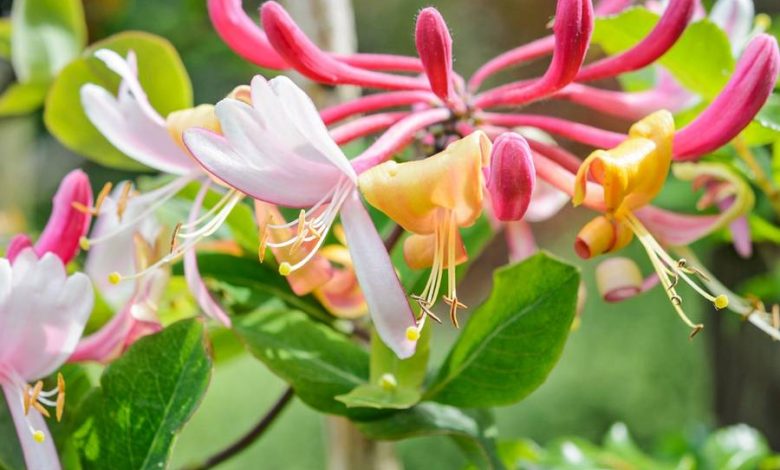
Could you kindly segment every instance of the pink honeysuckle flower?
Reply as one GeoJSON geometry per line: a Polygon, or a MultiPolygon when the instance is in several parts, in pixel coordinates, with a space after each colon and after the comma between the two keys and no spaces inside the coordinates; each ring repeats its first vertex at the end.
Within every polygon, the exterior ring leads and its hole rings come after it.
{"type": "MultiPolygon", "coordinates": [[[[220,36],[238,55],[251,62],[262,67],[279,70],[285,70],[291,67],[285,59],[281,57],[270,43],[266,34],[255,22],[250,19],[243,9],[241,0],[208,0],[208,11],[213,25],[220,36]]],[[[422,66],[419,60],[415,58],[395,55],[381,54],[358,54],[342,55],[329,53],[328,55],[337,60],[353,66],[373,70],[391,70],[417,72],[422,71],[422,66]]]]}
{"type": "Polygon", "coordinates": [[[18,252],[14,262],[0,257],[0,383],[17,432],[27,467],[33,469],[60,469],[58,455],[44,418],[50,415],[48,408],[55,408],[57,419],[61,418],[65,402],[65,386],[61,376],[54,390],[43,391],[41,379],[55,372],[70,355],[75,347],[93,307],[93,290],[86,275],[77,272],[68,278],[63,261],[51,251],[39,258],[31,248],[18,252]],[[34,386],[27,385],[38,380],[34,386]]]}
{"type": "Polygon", "coordinates": [[[49,252],[58,256],[63,263],[67,264],[76,256],[79,250],[79,241],[88,231],[91,220],[91,213],[86,209],[92,205],[92,191],[88,177],[82,170],[73,170],[64,177],[53,199],[52,213],[46,226],[37,241],[33,244],[29,237],[23,234],[18,235],[11,240],[7,250],[7,258],[12,261],[22,250],[31,247],[39,257],[49,252]]]}
{"type": "Polygon", "coordinates": [[[676,160],[693,160],[724,145],[739,134],[752,120],[764,104],[774,88],[780,69],[780,55],[776,38],[766,34],[760,34],[749,43],[738,63],[734,73],[725,87],[715,100],[692,122],[677,133],[674,143],[676,160]]]}
{"type": "Polygon", "coordinates": [[[311,100],[286,77],[277,77],[269,82],[257,75],[252,82],[252,105],[230,98],[220,101],[215,108],[224,135],[201,129],[191,129],[185,132],[184,141],[197,160],[210,172],[234,188],[258,200],[285,207],[310,209],[302,211],[298,220],[284,225],[267,224],[267,230],[284,229],[297,226],[296,234],[283,242],[267,242],[267,246],[301,249],[304,243],[315,242],[306,255],[294,264],[282,262],[279,269],[284,276],[303,268],[316,254],[336,218],[340,214],[357,277],[363,290],[373,322],[382,340],[401,358],[412,356],[416,342],[408,336],[409,329],[415,329],[416,322],[382,242],[361,202],[357,189],[357,175],[350,162],[329,135],[311,100]]]}
{"type": "Polygon", "coordinates": [[[145,276],[116,284],[109,281],[112,272],[139,272],[161,256],[162,248],[161,227],[153,217],[143,215],[149,208],[151,201],[141,197],[129,199],[121,218],[134,222],[130,226],[118,216],[117,206],[122,199],[123,186],[119,186],[110,196],[105,196],[91,234],[94,239],[99,240],[107,236],[101,243],[97,243],[89,250],[83,270],[90,278],[103,300],[116,312],[113,318],[97,331],[81,340],[69,360],[73,362],[92,361],[106,363],[116,358],[137,339],[146,334],[157,332],[161,327],[156,316],[156,307],[170,276],[164,266],[151,271],[145,276]]]}
{"type": "MultiPolygon", "coordinates": [[[[163,117],[152,107],[137,77],[136,56],[131,50],[125,60],[112,50],[102,49],[94,54],[123,79],[116,97],[102,87],[92,84],[84,85],[81,90],[82,103],[89,119],[112,144],[132,158],[158,171],[176,176],[171,182],[147,194],[133,194],[128,183],[116,206],[122,210],[129,205],[128,200],[137,200],[137,207],[143,207],[132,216],[124,217],[118,212],[121,223],[109,230],[82,241],[82,247],[91,248],[100,243],[106,243],[126,232],[133,233],[133,229],[146,218],[153,217],[155,212],[192,181],[207,183],[210,177],[191,156],[181,141],[182,130],[195,125],[220,131],[211,105],[201,105],[194,108],[175,112],[163,117]]],[[[201,304],[204,313],[226,325],[230,326],[230,319],[208,293],[197,269],[197,263],[192,256],[186,256],[200,240],[216,232],[235,206],[244,196],[232,190],[225,193],[216,210],[182,225],[173,235],[182,241],[171,252],[148,266],[146,270],[136,271],[130,263],[127,271],[116,270],[110,273],[111,282],[134,280],[180,257],[185,256],[185,276],[193,293],[201,304]]],[[[230,94],[240,99],[246,92],[239,87],[230,94]]],[[[193,211],[200,211],[200,202],[193,206],[193,211]]]]}

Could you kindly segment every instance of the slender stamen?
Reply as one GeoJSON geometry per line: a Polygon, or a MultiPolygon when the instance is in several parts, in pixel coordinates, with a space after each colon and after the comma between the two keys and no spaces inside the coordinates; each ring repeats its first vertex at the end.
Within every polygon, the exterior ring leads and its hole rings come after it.
{"type": "Polygon", "coordinates": [[[234,208],[242,199],[243,195],[239,193],[234,193],[231,198],[212,220],[199,229],[186,233],[178,233],[177,238],[185,239],[184,243],[173,247],[172,251],[144,269],[133,274],[127,275],[123,275],[115,271],[109,275],[109,282],[116,284],[124,280],[129,280],[141,278],[150,272],[158,268],[174,261],[183,255],[200,241],[216,232],[223,224],[234,208]]]}
{"type": "Polygon", "coordinates": [[[132,188],[132,185],[129,181],[124,184],[119,198],[117,203],[116,212],[117,218],[121,221],[123,217],[125,211],[130,197],[130,192],[132,188]]]}
{"type": "Polygon", "coordinates": [[[137,224],[153,214],[158,209],[167,202],[192,181],[193,177],[188,175],[180,177],[158,189],[138,197],[152,202],[148,207],[128,220],[123,220],[121,224],[106,233],[94,238],[89,238],[83,237],[80,241],[80,245],[82,249],[87,250],[93,245],[110,240],[129,229],[133,228],[137,224]]]}

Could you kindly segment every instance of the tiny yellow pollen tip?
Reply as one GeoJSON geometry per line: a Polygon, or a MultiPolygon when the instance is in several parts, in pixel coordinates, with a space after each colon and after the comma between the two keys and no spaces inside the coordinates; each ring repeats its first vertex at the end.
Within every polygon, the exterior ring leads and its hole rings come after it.
{"type": "Polygon", "coordinates": [[[42,444],[45,440],[45,436],[43,432],[39,430],[37,430],[33,432],[33,439],[37,442],[42,444]]]}
{"type": "Polygon", "coordinates": [[[420,337],[420,332],[418,328],[416,327],[411,326],[409,327],[408,327],[405,334],[406,334],[406,338],[410,341],[417,341],[420,337]]]}
{"type": "Polygon", "coordinates": [[[723,309],[729,306],[729,300],[727,296],[723,294],[721,294],[716,297],[713,302],[716,309],[723,309]]]}
{"type": "Polygon", "coordinates": [[[111,284],[116,285],[121,281],[121,275],[117,272],[113,272],[109,274],[108,279],[111,284]]]}
{"type": "Polygon", "coordinates": [[[385,373],[380,377],[379,384],[381,388],[387,391],[391,391],[397,388],[398,384],[396,379],[393,374],[385,373]]]}
{"type": "Polygon", "coordinates": [[[286,262],[282,262],[279,266],[279,273],[283,276],[288,276],[291,272],[291,267],[290,263],[286,262]]]}
{"type": "Polygon", "coordinates": [[[90,249],[90,243],[88,238],[84,236],[81,236],[79,240],[79,245],[82,250],[87,251],[90,249]]]}

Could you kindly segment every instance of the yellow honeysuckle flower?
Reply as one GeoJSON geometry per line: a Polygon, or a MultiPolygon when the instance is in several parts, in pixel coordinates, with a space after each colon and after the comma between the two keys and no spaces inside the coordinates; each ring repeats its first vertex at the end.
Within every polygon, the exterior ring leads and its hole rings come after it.
{"type": "Polygon", "coordinates": [[[444,299],[451,306],[450,313],[453,323],[457,326],[456,312],[458,307],[465,307],[457,299],[454,267],[467,259],[458,228],[472,226],[481,214],[483,203],[483,168],[488,167],[492,145],[484,132],[478,131],[450,144],[444,151],[423,160],[401,163],[389,161],[364,172],[359,178],[359,187],[368,203],[380,210],[412,234],[404,243],[404,254],[408,264],[414,268],[432,267],[431,273],[424,291],[415,297],[424,312],[434,318],[430,310],[434,304],[442,281],[443,270],[448,269],[448,294],[444,299]]]}
{"type": "MultiPolygon", "coordinates": [[[[702,277],[702,273],[683,259],[673,259],[632,212],[649,204],[661,191],[670,170],[673,155],[672,148],[675,130],[673,118],[669,111],[662,110],[648,116],[633,125],[626,140],[613,149],[594,151],[581,165],[576,176],[573,202],[575,206],[581,204],[585,198],[589,176],[603,187],[605,214],[595,218],[581,229],[575,243],[575,250],[582,258],[587,258],[618,250],[629,244],[635,234],[645,249],[664,289],[679,316],[692,330],[691,337],[699,331],[704,325],[693,323],[682,310],[682,299],[675,289],[681,279],[720,310],[728,306],[728,299],[723,295],[713,295],[694,281],[693,277],[702,277]]],[[[744,208],[750,202],[741,202],[734,207],[744,208]]],[[[685,166],[685,171],[689,173],[696,171],[685,166]]],[[[730,211],[728,215],[733,219],[734,211],[730,211]]],[[[727,223],[728,219],[724,218],[722,223],[727,223]]]]}

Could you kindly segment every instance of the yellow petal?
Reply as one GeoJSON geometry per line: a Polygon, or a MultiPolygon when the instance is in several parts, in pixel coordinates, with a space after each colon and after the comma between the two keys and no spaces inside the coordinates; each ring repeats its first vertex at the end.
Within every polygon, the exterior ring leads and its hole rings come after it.
{"type": "Polygon", "coordinates": [[[176,111],[168,115],[166,119],[166,126],[171,136],[181,148],[188,152],[182,137],[184,131],[189,128],[196,127],[207,129],[221,134],[221,128],[215,113],[213,104],[203,104],[192,108],[176,111]]]}
{"type": "Polygon", "coordinates": [[[633,239],[633,232],[623,223],[615,219],[609,219],[604,216],[598,216],[592,220],[581,229],[575,242],[575,250],[580,257],[584,259],[588,259],[606,253],[616,251],[626,246],[633,239]]]}
{"type": "Polygon", "coordinates": [[[672,159],[672,145],[674,134],[674,123],[672,115],[668,111],[662,110],[648,116],[633,125],[626,140],[613,149],[595,151],[583,162],[578,171],[575,184],[574,204],[578,205],[585,197],[586,183],[588,175],[604,187],[604,200],[607,212],[613,214],[638,208],[647,204],[660,192],[667,177],[672,159]]]}
{"type": "Polygon", "coordinates": [[[483,166],[488,165],[492,144],[483,132],[478,131],[466,137],[452,143],[444,151],[423,160],[401,163],[390,161],[377,166],[360,175],[359,186],[367,201],[409,231],[420,234],[432,234],[441,222],[442,209],[455,213],[456,225],[460,227],[470,226],[476,221],[482,210],[483,166]]]}

